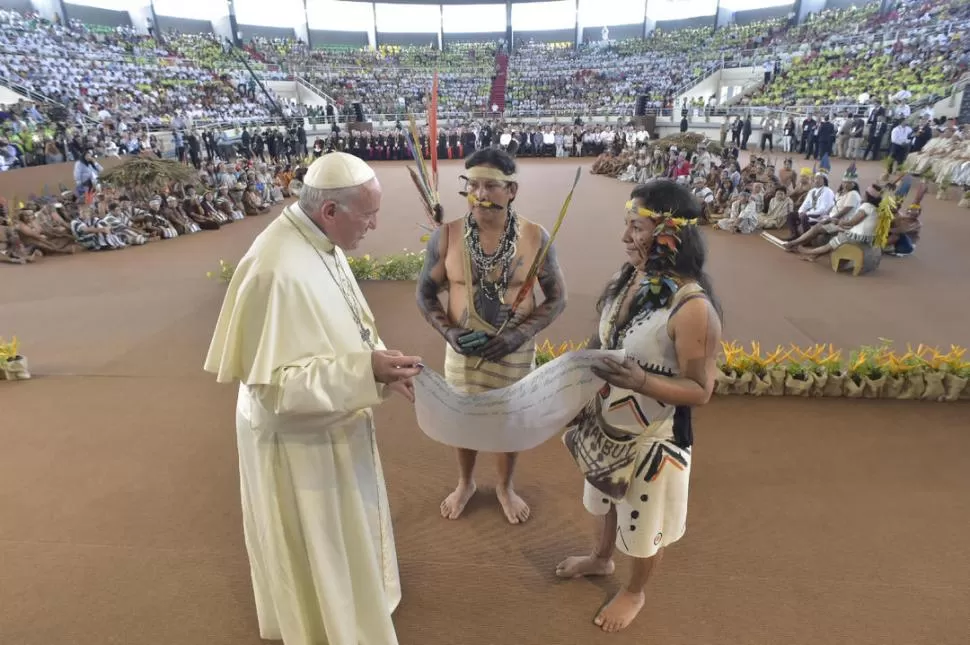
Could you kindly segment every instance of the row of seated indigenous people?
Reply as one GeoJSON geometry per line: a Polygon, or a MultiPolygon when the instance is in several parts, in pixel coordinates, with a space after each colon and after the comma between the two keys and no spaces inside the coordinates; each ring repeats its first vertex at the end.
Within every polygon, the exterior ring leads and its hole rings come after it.
{"type": "MultiPolygon", "coordinates": [[[[802,168],[796,175],[791,158],[784,159],[782,168],[777,171],[773,160],[752,155],[747,166],[740,167],[738,148],[728,148],[723,157],[709,152],[707,142],[701,142],[693,153],[670,146],[666,151],[656,145],[650,153],[646,148],[625,150],[618,155],[606,153],[597,159],[591,172],[610,175],[624,181],[643,183],[651,178],[664,177],[692,185],[693,191],[703,206],[703,217],[719,230],[742,234],[787,229],[786,248],[793,250],[807,249],[813,257],[823,254],[843,243],[872,244],[878,219],[875,210],[860,208],[870,197],[859,187],[855,163],[848,169],[836,191],[829,187],[828,172],[802,168]]],[[[905,209],[900,208],[912,182],[903,174],[892,179],[886,174],[880,180],[881,191],[896,191],[897,203],[888,241],[882,252],[899,256],[912,255],[919,239],[921,227],[921,202],[926,190],[926,183],[920,183],[912,203],[905,209]]]]}
{"type": "MultiPolygon", "coordinates": [[[[643,146],[651,138],[647,130],[631,126],[559,124],[530,124],[488,121],[447,128],[439,128],[437,152],[439,159],[462,159],[481,149],[497,146],[515,157],[563,157],[596,156],[608,150],[617,152],[643,146]]],[[[403,130],[397,128],[372,131],[341,131],[337,125],[327,137],[318,137],[313,143],[313,154],[315,158],[332,151],[347,152],[367,161],[412,159],[403,130]]],[[[427,128],[420,128],[418,144],[425,159],[431,155],[427,128]]]]}
{"type": "Polygon", "coordinates": [[[858,182],[858,175],[854,162],[844,174],[836,190],[831,189],[828,171],[802,168],[796,179],[789,158],[778,173],[761,158],[755,158],[740,174],[740,180],[736,183],[737,171],[722,170],[715,194],[704,177],[694,177],[694,192],[704,204],[709,220],[720,230],[743,234],[764,230],[787,228],[788,234],[785,244],[787,250],[806,254],[809,259],[815,259],[847,243],[870,246],[876,243],[875,236],[880,216],[877,209],[888,191],[896,197],[889,237],[881,252],[900,257],[912,255],[921,232],[921,201],[927,190],[926,182],[921,182],[911,203],[905,210],[901,208],[912,182],[904,173],[892,178],[885,174],[878,184],[863,189],[858,182]]]}
{"type": "Polygon", "coordinates": [[[101,185],[89,192],[68,191],[29,200],[14,211],[4,208],[0,212],[0,263],[30,264],[44,256],[70,254],[86,251],[115,250],[220,228],[224,225],[268,212],[270,205],[282,201],[298,191],[306,168],[300,167],[293,173],[281,172],[273,175],[271,169],[238,164],[234,169],[219,163],[200,172],[198,184],[172,184],[157,194],[138,198],[121,190],[101,185]]]}

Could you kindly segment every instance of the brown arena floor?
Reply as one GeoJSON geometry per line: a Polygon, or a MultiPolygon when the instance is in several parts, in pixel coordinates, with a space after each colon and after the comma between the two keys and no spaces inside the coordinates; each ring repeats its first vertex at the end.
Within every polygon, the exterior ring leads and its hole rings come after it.
{"type": "MultiPolygon", "coordinates": [[[[582,645],[614,642],[677,645],[966,645],[970,613],[970,558],[965,539],[970,520],[970,409],[967,405],[857,401],[753,400],[730,397],[699,410],[689,532],[668,554],[651,585],[645,613],[626,633],[607,637],[590,624],[592,614],[615,590],[620,579],[561,583],[552,575],[559,558],[588,549],[591,525],[580,501],[582,483],[561,444],[554,440],[523,457],[518,482],[535,515],[524,527],[508,526],[488,488],[495,480],[488,460],[483,460],[480,493],[460,522],[439,518],[437,505],[455,483],[452,452],[422,435],[407,404],[395,399],[378,412],[379,433],[392,504],[405,595],[396,617],[401,645],[582,645]]],[[[52,259],[30,267],[0,266],[0,336],[19,335],[36,379],[0,385],[0,645],[257,645],[258,635],[241,529],[233,422],[234,388],[216,385],[200,368],[224,288],[204,276],[223,258],[234,263],[270,217],[235,224],[224,231],[118,252],[52,259]]],[[[911,259],[886,258],[877,274],[856,279],[792,258],[757,238],[710,232],[711,268],[725,311],[726,338],[767,342],[831,342],[845,347],[886,337],[898,341],[970,345],[965,285],[970,211],[928,199],[924,241],[911,259]]],[[[571,297],[567,312],[547,337],[580,339],[591,329],[595,294],[620,261],[620,216],[630,185],[584,175],[558,246],[571,297]]],[[[413,285],[398,283],[364,287],[389,346],[423,355],[430,366],[441,369],[443,343],[422,323],[412,303],[413,285]]],[[[386,193],[382,221],[361,252],[382,253],[418,247],[418,201],[401,164],[377,166],[386,193]]],[[[577,162],[522,160],[520,212],[549,225],[557,212],[577,162]]],[[[451,216],[461,212],[456,187],[457,164],[444,164],[441,188],[451,216]]],[[[868,163],[865,180],[879,171],[868,163]]]]}

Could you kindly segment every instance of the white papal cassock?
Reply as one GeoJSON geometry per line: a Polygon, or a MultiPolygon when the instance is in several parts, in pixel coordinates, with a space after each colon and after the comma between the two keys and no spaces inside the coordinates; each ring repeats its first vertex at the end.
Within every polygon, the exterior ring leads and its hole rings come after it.
{"type": "Polygon", "coordinates": [[[362,322],[377,339],[373,315],[354,281],[344,256],[294,203],[259,236],[239,264],[230,283],[204,368],[218,375],[218,382],[240,381],[236,416],[245,540],[249,556],[261,637],[282,640],[288,645],[397,645],[391,615],[402,597],[384,478],[376,445],[371,407],[383,401],[383,386],[374,381],[370,349],[364,340],[339,287],[330,276],[342,268],[362,308],[362,322]]]}

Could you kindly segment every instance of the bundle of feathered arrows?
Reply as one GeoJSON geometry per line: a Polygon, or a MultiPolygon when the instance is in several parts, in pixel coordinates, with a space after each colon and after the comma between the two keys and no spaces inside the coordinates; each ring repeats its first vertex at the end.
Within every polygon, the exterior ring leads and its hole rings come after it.
{"type": "Polygon", "coordinates": [[[438,72],[435,70],[428,110],[428,142],[430,161],[430,171],[423,154],[418,130],[414,116],[410,114],[408,126],[404,131],[405,140],[415,164],[408,167],[409,174],[418,191],[420,199],[428,217],[429,224],[421,227],[430,233],[443,223],[443,209],[441,205],[438,190],[437,119],[438,89],[438,72]]]}

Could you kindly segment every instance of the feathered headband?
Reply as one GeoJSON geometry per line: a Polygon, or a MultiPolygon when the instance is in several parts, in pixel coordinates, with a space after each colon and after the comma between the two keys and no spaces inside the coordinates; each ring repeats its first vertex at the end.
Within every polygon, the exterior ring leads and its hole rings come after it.
{"type": "Polygon", "coordinates": [[[647,218],[658,224],[663,224],[667,227],[677,230],[686,226],[692,226],[696,225],[695,221],[684,218],[675,217],[671,214],[658,212],[648,208],[636,205],[632,199],[625,204],[627,213],[633,216],[647,218]]]}

